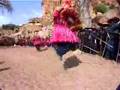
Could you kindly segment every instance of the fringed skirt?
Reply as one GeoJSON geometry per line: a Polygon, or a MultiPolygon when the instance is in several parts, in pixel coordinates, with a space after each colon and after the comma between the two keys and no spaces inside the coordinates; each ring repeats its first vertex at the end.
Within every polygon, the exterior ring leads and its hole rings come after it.
{"type": "Polygon", "coordinates": [[[50,42],[53,43],[67,42],[68,43],[78,43],[79,42],[79,38],[78,38],[76,33],[71,31],[70,28],[66,27],[65,25],[61,25],[57,24],[58,25],[54,25],[52,35],[50,39],[50,42]]]}

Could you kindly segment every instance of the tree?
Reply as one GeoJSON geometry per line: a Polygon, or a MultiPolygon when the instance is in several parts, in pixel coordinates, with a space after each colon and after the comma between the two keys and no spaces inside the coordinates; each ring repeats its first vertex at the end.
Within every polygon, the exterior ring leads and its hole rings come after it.
{"type": "Polygon", "coordinates": [[[4,24],[3,26],[2,24],[2,29],[7,30],[14,30],[18,28],[19,28],[19,26],[14,24],[4,24]]]}
{"type": "Polygon", "coordinates": [[[0,7],[3,8],[7,9],[10,13],[13,9],[9,0],[0,0],[0,7]]]}
{"type": "Polygon", "coordinates": [[[91,13],[92,9],[91,0],[78,0],[80,7],[80,17],[82,21],[86,26],[87,27],[91,27],[92,26],[92,22],[91,13]]]}

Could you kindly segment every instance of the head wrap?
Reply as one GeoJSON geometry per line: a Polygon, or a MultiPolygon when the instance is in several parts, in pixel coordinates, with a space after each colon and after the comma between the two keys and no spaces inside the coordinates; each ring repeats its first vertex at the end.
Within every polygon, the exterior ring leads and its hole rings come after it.
{"type": "Polygon", "coordinates": [[[71,6],[71,4],[72,0],[63,0],[63,7],[67,6],[71,6]]]}

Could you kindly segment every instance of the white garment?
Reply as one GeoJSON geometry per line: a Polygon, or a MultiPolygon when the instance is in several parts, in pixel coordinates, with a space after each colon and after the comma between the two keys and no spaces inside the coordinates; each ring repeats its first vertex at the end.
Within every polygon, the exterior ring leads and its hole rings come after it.
{"type": "Polygon", "coordinates": [[[46,30],[41,30],[43,31],[39,31],[38,34],[39,37],[45,39],[50,37],[50,31],[46,30]]]}

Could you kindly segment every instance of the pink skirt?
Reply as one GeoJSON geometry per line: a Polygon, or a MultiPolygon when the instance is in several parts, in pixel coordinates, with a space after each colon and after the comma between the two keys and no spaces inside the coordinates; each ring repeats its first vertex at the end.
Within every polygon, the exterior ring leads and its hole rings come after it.
{"type": "Polygon", "coordinates": [[[66,42],[74,43],[78,43],[79,42],[79,38],[78,38],[76,33],[71,31],[70,28],[66,27],[67,26],[57,24],[57,25],[54,26],[53,29],[52,35],[50,39],[50,42],[53,43],[66,42]]]}

